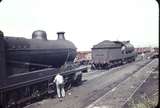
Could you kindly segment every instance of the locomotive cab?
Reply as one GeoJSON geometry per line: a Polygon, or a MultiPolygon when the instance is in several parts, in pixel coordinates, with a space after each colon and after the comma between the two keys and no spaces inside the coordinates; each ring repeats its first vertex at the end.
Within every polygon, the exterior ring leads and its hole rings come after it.
{"type": "Polygon", "coordinates": [[[7,76],[6,75],[6,68],[5,55],[5,47],[4,36],[2,31],[0,31],[0,79],[4,80],[4,78],[5,80],[7,76]]]}

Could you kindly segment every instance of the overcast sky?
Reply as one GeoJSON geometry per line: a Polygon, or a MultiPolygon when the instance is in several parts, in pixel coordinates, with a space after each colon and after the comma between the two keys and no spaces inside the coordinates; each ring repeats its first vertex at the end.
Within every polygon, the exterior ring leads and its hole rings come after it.
{"type": "Polygon", "coordinates": [[[4,32],[5,36],[14,36],[31,38],[32,31],[41,29],[46,31],[49,39],[56,39],[57,37],[56,32],[60,31],[64,31],[66,39],[72,41],[77,47],[79,51],[84,51],[89,50],[94,45],[104,40],[121,40],[119,41],[129,40],[135,47],[152,46],[158,46],[159,35],[158,26],[158,18],[159,14],[158,3],[154,0],[3,0],[0,4],[0,29],[4,32]]]}

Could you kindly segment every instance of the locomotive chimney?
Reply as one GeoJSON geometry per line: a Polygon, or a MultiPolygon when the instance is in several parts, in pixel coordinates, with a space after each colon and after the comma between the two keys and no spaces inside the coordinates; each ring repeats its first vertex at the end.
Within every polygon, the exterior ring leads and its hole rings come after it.
{"type": "Polygon", "coordinates": [[[0,79],[4,80],[7,76],[6,75],[6,68],[5,55],[5,47],[4,36],[2,31],[0,31],[0,79]]]}
{"type": "Polygon", "coordinates": [[[125,42],[130,43],[129,39],[128,41],[125,42]]]}
{"type": "Polygon", "coordinates": [[[58,36],[57,40],[65,40],[64,33],[66,32],[57,32],[58,36]]]}

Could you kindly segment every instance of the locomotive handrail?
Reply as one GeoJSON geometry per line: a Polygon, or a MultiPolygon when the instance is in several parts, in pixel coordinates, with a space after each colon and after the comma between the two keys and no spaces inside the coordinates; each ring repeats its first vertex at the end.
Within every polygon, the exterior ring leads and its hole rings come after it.
{"type": "MultiPolygon", "coordinates": [[[[55,70],[54,69],[56,68],[48,68],[46,69],[38,70],[26,73],[20,74],[16,74],[9,76],[8,75],[8,80],[11,81],[11,83],[7,82],[7,86],[0,87],[0,91],[2,89],[11,89],[9,88],[13,89],[19,86],[26,86],[28,84],[40,82],[40,81],[45,80],[51,78],[51,79],[57,74],[58,70],[59,69],[55,70]],[[43,76],[44,77],[40,77],[35,79],[33,78],[27,81],[21,81],[16,83],[12,83],[12,79],[13,81],[16,77],[17,80],[17,78],[20,79],[25,75],[27,77],[29,77],[29,75],[34,75],[32,74],[37,75],[43,76]],[[47,75],[42,75],[45,74],[46,74],[47,72],[47,75]]],[[[61,74],[65,76],[76,72],[85,70],[87,67],[85,66],[81,66],[77,68],[73,68],[70,70],[64,71],[63,70],[61,74]]]]}
{"type": "Polygon", "coordinates": [[[46,69],[42,69],[28,72],[15,74],[8,76],[8,78],[10,78],[24,75],[35,73],[39,73],[45,71],[56,71],[58,69],[54,68],[44,68],[46,69]]]}
{"type": "Polygon", "coordinates": [[[35,63],[27,62],[13,61],[7,61],[8,63],[12,63],[19,64],[26,65],[39,66],[50,68],[53,66],[49,65],[39,64],[35,63]]]}

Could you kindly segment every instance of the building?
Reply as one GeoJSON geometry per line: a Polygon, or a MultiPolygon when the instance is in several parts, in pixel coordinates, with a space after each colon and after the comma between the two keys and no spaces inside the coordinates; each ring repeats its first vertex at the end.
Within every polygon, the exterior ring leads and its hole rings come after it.
{"type": "Polygon", "coordinates": [[[87,64],[91,61],[92,57],[91,55],[91,51],[81,51],[77,52],[77,53],[76,57],[74,61],[78,63],[84,64],[88,63],[87,64]]]}

